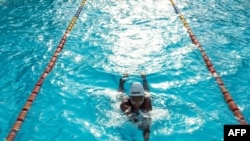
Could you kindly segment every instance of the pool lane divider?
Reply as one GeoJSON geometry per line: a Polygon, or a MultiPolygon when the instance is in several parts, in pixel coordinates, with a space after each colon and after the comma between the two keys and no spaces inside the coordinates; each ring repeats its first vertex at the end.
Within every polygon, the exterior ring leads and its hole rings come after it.
{"type": "Polygon", "coordinates": [[[234,101],[230,94],[226,88],[221,78],[218,74],[213,66],[213,65],[208,56],[205,52],[203,48],[199,42],[196,38],[192,31],[183,15],[181,14],[179,9],[177,7],[174,1],[175,0],[170,0],[171,3],[175,11],[175,13],[179,15],[179,17],[183,24],[185,28],[186,28],[192,42],[194,44],[197,46],[201,53],[204,61],[208,69],[212,75],[216,80],[217,84],[218,84],[222,94],[223,94],[224,98],[224,99],[228,105],[230,109],[234,114],[235,118],[236,117],[240,124],[245,125],[247,125],[247,123],[245,120],[243,115],[240,111],[238,107],[234,101]]]}
{"type": "Polygon", "coordinates": [[[6,138],[7,141],[13,141],[18,131],[20,130],[21,126],[25,119],[27,114],[33,103],[37,95],[38,94],[45,79],[51,71],[52,70],[61,51],[62,51],[68,36],[74,25],[79,16],[80,12],[81,12],[83,7],[85,4],[86,0],[82,0],[81,4],[78,9],[76,13],[72,19],[65,32],[58,46],[51,59],[43,73],[42,73],[33,90],[29,96],[27,100],[17,118],[7,137],[6,138]]]}

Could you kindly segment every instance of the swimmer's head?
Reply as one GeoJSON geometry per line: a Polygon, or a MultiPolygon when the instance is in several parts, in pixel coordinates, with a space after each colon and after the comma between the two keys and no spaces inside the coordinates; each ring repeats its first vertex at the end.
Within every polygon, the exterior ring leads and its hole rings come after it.
{"type": "Polygon", "coordinates": [[[137,108],[139,108],[142,104],[144,102],[144,98],[145,94],[144,93],[144,89],[142,85],[140,85],[142,84],[138,82],[134,82],[134,84],[133,82],[130,88],[130,94],[129,96],[132,104],[137,108]]]}

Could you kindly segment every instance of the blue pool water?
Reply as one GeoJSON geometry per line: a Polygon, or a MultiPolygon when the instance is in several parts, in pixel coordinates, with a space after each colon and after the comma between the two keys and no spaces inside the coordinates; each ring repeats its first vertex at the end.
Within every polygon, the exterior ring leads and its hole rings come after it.
{"type": "MultiPolygon", "coordinates": [[[[136,127],[129,123],[120,111],[117,96],[118,81],[122,73],[127,72],[131,75],[125,86],[127,90],[131,81],[140,81],[139,72],[146,72],[150,87],[153,103],[151,136],[150,141],[168,140],[175,141],[223,141],[223,124],[239,124],[225,102],[218,86],[208,70],[197,47],[193,45],[184,27],[179,18],[175,13],[170,1],[159,0],[155,1],[149,0],[98,0],[94,1],[87,1],[53,69],[46,79],[22,126],[15,139],[19,141],[73,141],[138,141],[142,140],[142,133],[136,127]]],[[[60,0],[42,0],[38,2],[21,0],[0,0],[0,67],[0,139],[3,140],[8,134],[24,104],[57,47],[66,29],[82,1],[60,0]]],[[[242,112],[247,122],[250,122],[250,64],[250,25],[249,0],[229,0],[219,1],[201,0],[197,1],[175,0],[176,4],[188,22],[192,30],[210,58],[216,70],[223,80],[227,88],[242,112]]]]}

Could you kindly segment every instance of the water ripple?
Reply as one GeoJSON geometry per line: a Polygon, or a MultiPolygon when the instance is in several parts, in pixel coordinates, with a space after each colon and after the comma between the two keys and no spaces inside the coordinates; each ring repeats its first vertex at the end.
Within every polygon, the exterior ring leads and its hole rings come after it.
{"type": "MultiPolygon", "coordinates": [[[[131,81],[140,79],[138,72],[147,72],[153,101],[151,140],[221,140],[223,133],[213,131],[219,129],[226,123],[238,123],[224,101],[219,89],[205,65],[198,49],[192,44],[188,35],[179,18],[175,13],[169,1],[151,0],[124,1],[108,0],[99,0],[97,1],[87,1],[80,16],[71,32],[54,68],[45,81],[18,135],[16,140],[118,140],[142,140],[141,132],[134,125],[127,122],[127,118],[121,113],[116,97],[117,83],[122,72],[129,72],[131,81]]],[[[21,108],[52,55],[79,5],[79,1],[43,1],[38,4],[1,6],[0,39],[1,44],[0,51],[1,65],[0,76],[0,108],[0,139],[4,138],[7,134],[21,108]]],[[[224,82],[245,116],[249,115],[249,87],[250,82],[249,74],[250,70],[249,63],[249,38],[250,33],[248,5],[247,1],[226,1],[222,3],[215,1],[190,1],[178,0],[177,5],[184,15],[196,36],[204,48],[224,82]]],[[[126,91],[130,85],[128,81],[125,86],[126,91]]]]}

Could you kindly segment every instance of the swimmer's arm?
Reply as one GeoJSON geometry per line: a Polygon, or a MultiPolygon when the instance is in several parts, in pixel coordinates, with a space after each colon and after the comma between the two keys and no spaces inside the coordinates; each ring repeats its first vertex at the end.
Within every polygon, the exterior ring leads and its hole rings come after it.
{"type": "Polygon", "coordinates": [[[126,98],[124,86],[124,84],[126,80],[127,76],[123,75],[123,76],[124,77],[120,78],[119,83],[118,92],[117,99],[122,100],[126,98]]]}
{"type": "Polygon", "coordinates": [[[124,93],[124,86],[125,80],[124,80],[121,78],[120,77],[119,83],[118,92],[123,93],[124,93]]]}
{"type": "Polygon", "coordinates": [[[145,121],[146,127],[143,131],[143,135],[144,141],[148,141],[149,139],[150,134],[151,120],[152,120],[151,116],[150,111],[152,111],[152,108],[151,101],[150,97],[148,97],[144,100],[146,100],[146,103],[144,111],[143,110],[144,119],[146,122],[145,121]]]}
{"type": "Polygon", "coordinates": [[[149,86],[146,78],[146,74],[141,74],[141,77],[143,82],[143,86],[144,90],[148,93],[150,92],[149,86]]]}
{"type": "Polygon", "coordinates": [[[131,111],[132,107],[129,105],[127,105],[125,101],[123,101],[120,106],[121,109],[124,114],[128,117],[129,121],[134,122],[134,123],[138,122],[138,119],[135,114],[131,111]]]}
{"type": "Polygon", "coordinates": [[[128,99],[124,99],[120,105],[120,108],[125,115],[129,115],[131,112],[131,106],[127,104],[128,99]]]}
{"type": "Polygon", "coordinates": [[[118,92],[122,93],[126,92],[124,90],[124,83],[125,83],[128,76],[129,75],[125,73],[125,75],[124,73],[121,79],[120,77],[119,83],[118,92]]]}
{"type": "Polygon", "coordinates": [[[149,128],[147,130],[146,128],[143,132],[143,135],[144,141],[148,141],[149,140],[150,132],[149,128]]]}
{"type": "Polygon", "coordinates": [[[143,135],[144,141],[148,141],[149,140],[150,132],[151,123],[152,119],[151,120],[151,115],[148,111],[147,113],[144,113],[143,116],[143,123],[144,125],[142,129],[143,131],[143,135]]]}

